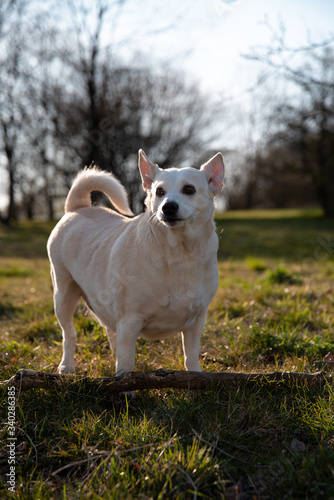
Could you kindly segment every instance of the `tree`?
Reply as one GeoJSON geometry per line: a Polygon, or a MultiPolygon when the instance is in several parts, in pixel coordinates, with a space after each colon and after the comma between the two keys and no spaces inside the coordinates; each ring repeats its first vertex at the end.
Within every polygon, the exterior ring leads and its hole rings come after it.
{"type": "Polygon", "coordinates": [[[301,101],[296,105],[282,105],[279,109],[280,122],[278,130],[273,139],[282,144],[283,140],[299,159],[299,169],[302,173],[311,176],[319,201],[327,216],[334,216],[334,52],[333,48],[325,47],[320,54],[312,53],[309,62],[299,74],[295,75],[295,80],[303,92],[301,101]],[[312,75],[317,75],[315,79],[312,75]]]}
{"type": "Polygon", "coordinates": [[[201,95],[195,86],[185,84],[180,76],[169,71],[160,73],[147,66],[140,67],[111,65],[106,62],[101,65],[101,81],[103,85],[96,82],[96,104],[94,108],[95,128],[91,128],[92,118],[92,109],[83,86],[82,92],[66,96],[69,102],[61,103],[63,120],[59,127],[62,127],[61,134],[67,141],[66,148],[72,148],[72,155],[80,158],[82,165],[89,165],[92,161],[105,170],[112,171],[127,186],[137,210],[141,204],[142,190],[137,168],[137,151],[141,148],[147,149],[163,169],[167,165],[176,164],[196,155],[203,148],[208,135],[206,130],[214,116],[213,109],[201,95]]]}
{"type": "Polygon", "coordinates": [[[15,196],[16,175],[17,167],[20,156],[18,144],[20,140],[19,134],[20,124],[24,119],[24,110],[21,97],[24,92],[22,88],[22,81],[19,77],[24,71],[23,53],[25,49],[25,39],[21,27],[21,19],[23,8],[22,2],[12,3],[6,2],[3,6],[0,15],[0,90],[0,137],[2,148],[4,167],[8,175],[8,210],[6,216],[0,219],[7,224],[16,216],[14,194],[15,196]],[[5,17],[10,21],[5,25],[5,17]]]}
{"type": "Polygon", "coordinates": [[[37,4],[30,0],[18,0],[7,3],[0,15],[0,155],[3,167],[8,175],[8,212],[0,219],[8,224],[17,217],[19,205],[24,209],[28,218],[33,218],[36,196],[46,196],[46,205],[49,209],[49,216],[53,217],[54,211],[48,188],[48,180],[51,176],[46,159],[51,154],[50,128],[52,123],[48,110],[56,97],[55,83],[50,84],[52,78],[47,78],[52,60],[47,50],[49,40],[53,33],[47,21],[48,17],[44,11],[39,11],[37,4]]]}
{"type": "MultiPolygon", "coordinates": [[[[138,54],[130,63],[125,64],[113,55],[112,47],[102,43],[100,36],[107,18],[108,6],[101,0],[96,2],[94,29],[90,31],[81,28],[87,25],[93,14],[89,11],[80,11],[81,24],[74,29],[71,51],[64,50],[62,59],[66,65],[69,78],[66,90],[57,102],[58,110],[56,121],[57,134],[62,147],[68,154],[70,160],[67,169],[62,169],[69,182],[80,167],[94,163],[105,170],[112,171],[128,189],[134,210],[141,209],[143,196],[137,166],[137,151],[141,148],[147,149],[151,157],[156,159],[162,167],[185,160],[202,150],[211,138],[208,130],[220,108],[200,93],[196,85],[185,83],[183,75],[170,68],[164,68],[147,63],[144,57],[138,54]]],[[[75,9],[73,16],[76,20],[79,14],[75,9]]]]}
{"type": "Polygon", "coordinates": [[[280,35],[275,35],[273,45],[262,53],[253,54],[248,57],[266,64],[291,82],[295,86],[290,89],[290,96],[286,96],[285,101],[274,106],[271,118],[271,129],[267,142],[267,149],[279,149],[286,158],[294,158],[293,162],[285,160],[285,167],[299,175],[310,178],[319,202],[323,209],[326,216],[334,216],[334,57],[333,38],[293,50],[286,46],[284,36],[284,26],[282,26],[280,35]],[[291,92],[294,87],[298,92],[291,92]]]}

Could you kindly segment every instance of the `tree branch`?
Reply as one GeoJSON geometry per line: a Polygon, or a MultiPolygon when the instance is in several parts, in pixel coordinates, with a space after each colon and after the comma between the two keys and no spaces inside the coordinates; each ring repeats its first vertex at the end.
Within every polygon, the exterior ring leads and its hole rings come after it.
{"type": "Polygon", "coordinates": [[[318,73],[311,67],[308,71],[304,66],[296,65],[296,61],[293,60],[296,55],[305,54],[312,54],[314,58],[317,50],[329,48],[334,42],[334,35],[330,34],[327,38],[319,42],[315,42],[309,41],[309,43],[298,47],[294,47],[287,45],[285,40],[286,30],[284,23],[280,23],[277,31],[269,22],[266,18],[263,23],[268,29],[273,37],[270,46],[257,46],[252,48],[250,53],[241,54],[247,60],[263,63],[273,70],[260,76],[257,86],[275,74],[279,73],[293,81],[298,85],[306,86],[309,85],[325,86],[329,89],[333,89],[333,81],[328,82],[323,79],[313,76],[318,73]]]}
{"type": "Polygon", "coordinates": [[[197,390],[216,389],[228,384],[247,382],[256,383],[283,383],[287,382],[312,383],[333,383],[333,377],[322,372],[310,374],[291,372],[253,373],[223,372],[195,372],[160,370],[149,372],[131,372],[117,377],[94,378],[72,375],[61,375],[53,373],[21,369],[8,380],[0,382],[0,387],[14,387],[21,391],[25,391],[34,388],[50,389],[55,388],[71,388],[85,384],[94,386],[98,391],[111,395],[123,392],[148,389],[158,389],[167,388],[197,390]]]}

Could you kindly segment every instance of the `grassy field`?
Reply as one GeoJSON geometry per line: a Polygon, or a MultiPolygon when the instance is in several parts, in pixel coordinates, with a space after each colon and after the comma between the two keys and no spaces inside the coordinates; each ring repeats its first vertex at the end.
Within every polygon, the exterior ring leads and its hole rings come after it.
{"type": "MultiPolygon", "coordinates": [[[[0,498],[39,499],[224,499],[228,500],[265,499],[334,499],[334,402],[333,387],[326,383],[321,387],[296,384],[250,384],[234,385],[201,393],[167,390],[141,392],[131,401],[111,400],[86,387],[78,390],[55,391],[33,390],[16,394],[16,438],[15,493],[8,491],[8,426],[2,426],[0,457],[0,498]]],[[[220,239],[219,262],[220,283],[218,292],[211,305],[202,341],[202,370],[209,371],[268,372],[278,370],[312,372],[321,369],[332,370],[321,361],[328,352],[334,353],[334,221],[323,219],[317,211],[261,211],[226,213],[217,219],[217,229],[220,239]]],[[[45,245],[52,226],[45,223],[23,223],[13,229],[0,228],[0,380],[6,380],[20,368],[55,371],[61,356],[61,333],[53,312],[51,283],[45,245]]],[[[114,363],[103,329],[79,306],[75,321],[79,333],[76,354],[77,372],[91,377],[113,375],[114,363]]],[[[160,342],[137,341],[136,370],[172,369],[183,370],[183,361],[180,337],[160,342]]],[[[1,420],[6,423],[8,417],[7,390],[1,390],[1,420]]]]}

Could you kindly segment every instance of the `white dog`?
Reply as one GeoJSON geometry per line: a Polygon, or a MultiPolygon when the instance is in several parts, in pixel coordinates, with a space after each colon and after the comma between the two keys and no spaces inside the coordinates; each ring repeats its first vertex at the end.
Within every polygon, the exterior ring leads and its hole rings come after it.
{"type": "Polygon", "coordinates": [[[181,331],[184,354],[184,363],[187,370],[201,371],[199,363],[200,341],[205,322],[208,306],[216,292],[218,284],[217,255],[218,241],[213,220],[213,198],[223,189],[224,169],[223,155],[218,153],[198,170],[194,168],[171,169],[163,170],[149,161],[144,152],[139,150],[139,168],[146,196],[147,211],[133,218],[125,217],[110,209],[91,206],[90,195],[91,191],[100,191],[107,195],[118,210],[128,216],[133,215],[129,207],[125,189],[113,175],[96,169],[86,169],[77,176],[67,197],[64,215],[52,232],[47,245],[54,291],[55,311],[63,333],[63,356],[58,369],[59,373],[73,372],[76,336],[73,317],[78,302],[82,297],[106,330],[111,348],[116,351],[116,374],[134,370],[136,341],[139,336],[149,339],[161,339],[181,331]]]}

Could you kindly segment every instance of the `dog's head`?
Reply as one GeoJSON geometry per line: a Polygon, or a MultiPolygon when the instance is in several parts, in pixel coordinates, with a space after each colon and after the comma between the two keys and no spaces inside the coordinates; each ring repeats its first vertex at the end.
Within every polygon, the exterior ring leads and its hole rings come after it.
{"type": "Polygon", "coordinates": [[[143,187],[147,194],[146,203],[147,209],[151,217],[168,227],[182,227],[188,223],[204,223],[213,215],[213,198],[222,190],[225,170],[222,153],[218,153],[199,169],[188,167],[180,169],[172,168],[163,170],[149,161],[144,152],[139,150],[139,168],[142,179],[143,187]]]}

